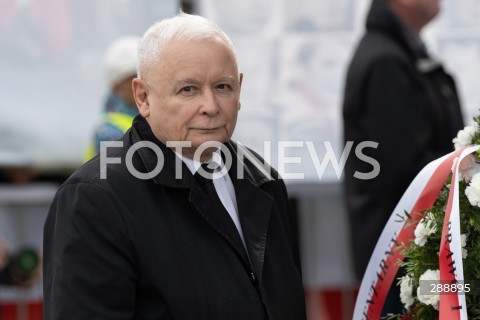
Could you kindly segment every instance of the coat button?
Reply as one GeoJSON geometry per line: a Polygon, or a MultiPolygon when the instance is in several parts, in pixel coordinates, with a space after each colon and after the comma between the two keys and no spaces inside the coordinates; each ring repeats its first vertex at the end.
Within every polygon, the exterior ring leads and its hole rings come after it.
{"type": "Polygon", "coordinates": [[[256,284],[256,278],[253,272],[251,272],[250,275],[250,277],[253,283],[256,284]]]}

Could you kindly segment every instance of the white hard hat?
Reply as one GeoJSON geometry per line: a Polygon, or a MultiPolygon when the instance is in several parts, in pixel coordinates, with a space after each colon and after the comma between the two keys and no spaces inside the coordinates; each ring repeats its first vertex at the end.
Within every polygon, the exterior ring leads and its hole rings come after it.
{"type": "Polygon", "coordinates": [[[103,63],[107,79],[111,85],[114,85],[129,77],[137,74],[138,56],[138,45],[140,38],[133,36],[125,36],[114,41],[108,48],[105,54],[103,63]]]}

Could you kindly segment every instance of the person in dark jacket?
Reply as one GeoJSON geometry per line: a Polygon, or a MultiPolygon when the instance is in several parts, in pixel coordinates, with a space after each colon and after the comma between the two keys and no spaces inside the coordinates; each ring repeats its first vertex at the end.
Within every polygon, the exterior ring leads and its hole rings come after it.
{"type": "Polygon", "coordinates": [[[376,177],[356,178],[355,172],[372,172],[371,165],[356,157],[349,157],[345,172],[345,190],[347,207],[351,228],[351,240],[355,273],[358,279],[362,278],[375,245],[388,219],[405,190],[416,175],[427,163],[453,150],[452,140],[463,126],[461,108],[454,81],[450,75],[446,73],[441,64],[429,55],[419,35],[423,27],[437,15],[440,9],[438,0],[373,0],[366,22],[366,32],[357,47],[347,73],[343,105],[344,139],[358,144],[364,141],[372,141],[379,144],[374,148],[363,149],[364,154],[378,161],[381,170],[376,177]]]}
{"type": "Polygon", "coordinates": [[[213,23],[201,17],[180,13],[175,17],[155,23],[145,34],[139,44],[139,75],[133,82],[134,95],[140,112],[121,141],[107,142],[98,155],[84,165],[61,186],[51,206],[44,229],[44,320],[106,319],[207,320],[215,319],[296,320],[306,319],[305,304],[298,247],[285,185],[276,172],[251,150],[231,140],[237,117],[243,75],[238,70],[236,54],[229,37],[213,23]]]}

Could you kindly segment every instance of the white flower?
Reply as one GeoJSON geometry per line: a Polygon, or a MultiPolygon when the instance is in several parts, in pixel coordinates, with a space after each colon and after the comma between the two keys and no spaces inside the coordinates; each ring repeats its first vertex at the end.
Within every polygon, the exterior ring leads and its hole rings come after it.
{"type": "Polygon", "coordinates": [[[454,142],[455,150],[457,150],[466,147],[470,145],[471,145],[472,139],[476,131],[475,127],[471,126],[466,126],[466,127],[458,132],[457,137],[452,140],[453,144],[454,142]]]}
{"type": "MultiPolygon", "coordinates": [[[[465,182],[469,182],[475,174],[479,173],[480,171],[480,165],[477,164],[476,160],[474,155],[470,154],[463,159],[459,165],[458,169],[459,171],[459,180],[464,180],[465,182]]],[[[455,163],[455,159],[459,159],[455,157],[454,162],[455,163]]]]}
{"type": "Polygon", "coordinates": [[[465,194],[467,197],[471,205],[476,206],[480,206],[480,173],[476,173],[472,178],[469,185],[465,190],[465,194]]]}
{"type": "Polygon", "coordinates": [[[400,278],[400,297],[401,301],[406,309],[409,309],[412,304],[414,303],[414,299],[412,295],[413,291],[412,277],[409,275],[407,275],[400,278]]]}
{"type": "Polygon", "coordinates": [[[421,247],[425,245],[427,241],[429,235],[430,235],[436,232],[437,230],[436,223],[435,225],[433,214],[429,211],[426,216],[427,217],[422,218],[420,222],[418,224],[414,232],[415,236],[415,241],[414,239],[415,244],[416,244],[421,247]]]}
{"type": "MultiPolygon", "coordinates": [[[[421,286],[420,285],[417,289],[417,296],[420,302],[421,302],[427,305],[431,305],[435,310],[439,310],[439,306],[440,294],[436,293],[437,294],[424,294],[426,295],[421,294],[421,289],[420,291],[421,286]]],[[[440,279],[440,271],[438,270],[432,270],[428,269],[427,271],[420,276],[419,281],[439,281],[440,279]]]]}
{"type": "Polygon", "coordinates": [[[461,234],[461,240],[462,254],[462,258],[465,259],[466,259],[466,258],[468,254],[467,248],[466,250],[465,248],[467,239],[467,235],[465,234],[461,234]]]}

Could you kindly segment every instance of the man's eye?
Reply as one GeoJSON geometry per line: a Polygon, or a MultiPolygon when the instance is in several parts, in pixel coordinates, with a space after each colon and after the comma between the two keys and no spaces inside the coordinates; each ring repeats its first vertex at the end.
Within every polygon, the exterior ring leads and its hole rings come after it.
{"type": "Polygon", "coordinates": [[[194,88],[193,86],[185,86],[187,87],[183,87],[181,90],[181,92],[186,92],[188,93],[193,92],[194,88]]]}
{"type": "Polygon", "coordinates": [[[230,87],[230,85],[226,84],[219,84],[217,87],[217,88],[222,90],[229,89],[230,87]]]}

